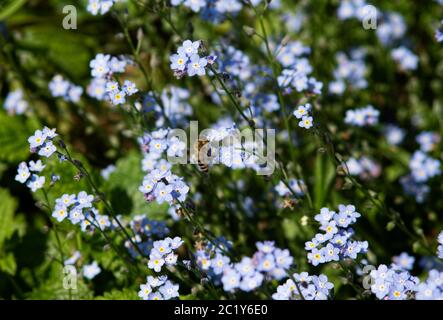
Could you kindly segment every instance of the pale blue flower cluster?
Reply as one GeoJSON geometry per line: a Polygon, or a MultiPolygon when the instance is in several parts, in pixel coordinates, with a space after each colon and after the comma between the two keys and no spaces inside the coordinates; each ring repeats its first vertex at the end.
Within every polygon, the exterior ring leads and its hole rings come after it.
{"type": "Polygon", "coordinates": [[[436,270],[431,270],[429,273],[428,278],[417,286],[416,299],[419,300],[443,300],[443,272],[436,270]]]}
{"type": "Polygon", "coordinates": [[[288,184],[290,188],[282,181],[281,181],[275,186],[275,190],[279,196],[284,197],[290,197],[295,193],[296,196],[302,196],[305,194],[306,186],[304,182],[305,181],[294,179],[289,179],[288,184]]]}
{"type": "Polygon", "coordinates": [[[400,178],[400,183],[402,186],[405,193],[406,194],[415,197],[415,200],[419,203],[423,203],[425,200],[430,191],[430,187],[426,184],[422,183],[418,183],[412,176],[413,175],[408,175],[400,178]]]}
{"type": "Polygon", "coordinates": [[[339,261],[347,258],[356,259],[358,254],[366,253],[368,248],[368,241],[357,241],[353,239],[354,232],[350,225],[355,223],[361,214],[355,211],[354,205],[339,205],[339,209],[338,213],[325,208],[321,209],[319,214],[315,215],[315,220],[320,223],[320,229],[325,233],[317,233],[313,239],[305,243],[305,248],[308,252],[307,256],[310,263],[315,266],[332,261],[339,261]]]}
{"type": "Polygon", "coordinates": [[[345,123],[348,124],[360,127],[369,126],[373,126],[377,124],[379,119],[380,112],[373,107],[372,105],[368,105],[368,106],[351,110],[346,111],[345,119],[345,123]]]}
{"type": "Polygon", "coordinates": [[[322,274],[319,276],[312,276],[305,272],[299,273],[294,273],[290,279],[289,279],[283,284],[277,287],[277,291],[271,296],[275,300],[327,300],[330,296],[330,292],[334,287],[333,283],[329,282],[328,277],[322,274]]]}
{"type": "Polygon", "coordinates": [[[81,96],[83,93],[83,88],[75,85],[69,81],[65,79],[60,75],[55,75],[49,83],[49,89],[53,97],[62,97],[66,101],[76,103],[80,101],[81,96]]]}
{"type": "Polygon", "coordinates": [[[431,179],[441,174],[441,163],[438,159],[434,159],[425,153],[433,151],[440,142],[440,136],[434,132],[426,131],[417,135],[416,140],[420,146],[420,150],[414,152],[409,162],[410,174],[401,178],[400,181],[405,193],[408,195],[414,196],[417,202],[422,203],[425,199],[430,191],[430,186],[426,183],[431,179]]]}
{"type": "MultiPolygon", "coordinates": [[[[183,243],[182,239],[179,237],[172,238],[168,237],[167,238],[153,242],[149,255],[148,268],[156,272],[161,272],[163,267],[168,267],[175,266],[177,263],[178,254],[177,256],[174,251],[178,249],[183,243]]],[[[145,284],[140,285],[140,290],[137,295],[144,300],[167,300],[179,297],[179,291],[178,293],[179,286],[170,281],[166,275],[162,275],[157,277],[152,276],[148,276],[145,284]]]]}
{"type": "Polygon", "coordinates": [[[377,25],[376,32],[378,38],[380,42],[384,45],[392,45],[394,42],[403,38],[406,32],[406,25],[404,19],[402,15],[398,13],[393,12],[391,13],[384,13],[382,16],[382,21],[377,25]]]}
{"type": "Polygon", "coordinates": [[[355,176],[359,176],[361,179],[366,180],[380,176],[381,172],[381,166],[373,160],[365,156],[363,156],[358,159],[352,157],[348,159],[345,163],[345,168],[350,175],[355,176]]]}
{"type": "Polygon", "coordinates": [[[342,0],[337,10],[337,15],[340,20],[345,20],[349,19],[354,18],[361,20],[362,20],[366,17],[367,13],[365,9],[365,7],[369,4],[364,0],[342,0]]]}
{"type": "Polygon", "coordinates": [[[437,241],[438,239],[438,243],[437,256],[441,259],[443,259],[443,230],[438,236],[437,241]]]}
{"type": "MultiPolygon", "coordinates": [[[[280,107],[277,96],[275,93],[266,88],[269,84],[272,76],[272,70],[266,66],[257,65],[252,63],[249,57],[243,52],[226,43],[217,47],[213,55],[221,56],[223,59],[218,60],[218,68],[217,72],[223,76],[225,83],[236,92],[243,97],[249,100],[249,106],[247,106],[252,117],[258,126],[265,126],[266,117],[263,116],[267,113],[270,113],[279,110],[280,107]]],[[[227,93],[223,90],[218,90],[218,92],[213,92],[212,99],[217,105],[222,105],[221,98],[227,93]]]]}
{"type": "Polygon", "coordinates": [[[303,43],[299,41],[291,41],[283,46],[279,51],[276,57],[277,59],[284,68],[290,68],[298,70],[308,74],[312,71],[312,67],[307,59],[302,56],[308,55],[312,50],[308,47],[303,45],[303,43]]]}
{"type": "Polygon", "coordinates": [[[402,46],[392,50],[391,55],[395,62],[397,62],[401,69],[405,71],[417,69],[419,60],[417,56],[410,50],[407,48],[403,46],[402,46]]]}
{"type": "Polygon", "coordinates": [[[41,156],[47,157],[49,158],[56,150],[56,148],[52,141],[58,134],[55,133],[56,129],[50,129],[44,126],[43,130],[36,130],[32,136],[27,139],[30,145],[30,153],[36,153],[41,156]]]}
{"type": "Polygon", "coordinates": [[[407,271],[399,269],[391,268],[383,264],[376,269],[370,272],[371,282],[371,290],[373,294],[375,294],[378,299],[385,300],[405,300],[411,297],[414,293],[419,283],[419,279],[413,276],[407,271]]]}
{"type": "Polygon", "coordinates": [[[293,114],[296,118],[300,120],[298,125],[303,128],[308,129],[312,127],[313,125],[313,118],[310,114],[312,106],[308,103],[304,104],[306,105],[301,105],[297,107],[297,108],[293,113],[293,114]]]}
{"type": "Polygon", "coordinates": [[[310,76],[312,69],[307,59],[300,59],[297,63],[290,68],[284,68],[281,73],[277,78],[278,85],[283,89],[286,94],[288,94],[295,90],[297,92],[304,92],[314,94],[320,94],[323,87],[323,83],[319,82],[315,78],[310,76]]]}
{"type": "Polygon", "coordinates": [[[441,140],[441,137],[437,132],[425,131],[423,132],[422,132],[416,136],[416,140],[417,142],[420,146],[421,151],[426,152],[430,152],[436,149],[441,140]]]}
{"type": "Polygon", "coordinates": [[[169,233],[169,229],[166,225],[166,221],[154,220],[150,219],[143,215],[135,215],[129,223],[129,225],[133,232],[132,242],[128,240],[125,241],[125,246],[133,257],[139,256],[139,251],[143,252],[143,254],[147,256],[151,251],[153,247],[154,239],[162,239],[169,233]],[[137,245],[138,249],[134,247],[133,243],[137,245]]]}
{"type": "Polygon", "coordinates": [[[112,173],[116,170],[116,166],[112,164],[109,165],[101,170],[100,173],[100,175],[104,178],[102,179],[108,180],[112,173]]]}
{"type": "Polygon", "coordinates": [[[101,269],[96,261],[94,261],[90,264],[84,265],[82,270],[83,274],[83,275],[86,279],[91,280],[96,277],[100,272],[101,274],[101,269]]]}
{"type": "MultiPolygon", "coordinates": [[[[29,165],[25,162],[21,162],[18,167],[17,174],[15,180],[28,186],[32,192],[36,192],[39,189],[43,188],[45,181],[45,177],[37,174],[45,168],[41,160],[31,161],[30,160],[29,165]]],[[[41,156],[49,158],[57,150],[52,141],[57,135],[54,129],[50,129],[45,127],[41,130],[35,130],[35,134],[28,138],[31,153],[36,153],[41,156]]]]}
{"type": "Polygon", "coordinates": [[[147,201],[152,201],[156,200],[159,204],[166,202],[172,205],[179,200],[181,202],[185,201],[189,188],[183,180],[183,178],[179,177],[171,172],[172,164],[162,157],[167,153],[168,157],[181,157],[186,147],[184,143],[175,136],[168,138],[169,129],[160,129],[148,134],[146,133],[139,141],[144,152],[146,153],[142,162],[143,170],[147,172],[139,189],[144,195],[147,201]]]}
{"type": "Polygon", "coordinates": [[[19,89],[9,92],[4,102],[4,107],[9,115],[19,115],[24,114],[27,110],[29,106],[28,102],[24,99],[24,95],[22,89],[19,89]]]}
{"type": "Polygon", "coordinates": [[[405,252],[402,252],[401,254],[392,258],[393,263],[391,264],[391,268],[395,269],[396,270],[401,270],[412,271],[415,260],[415,257],[412,256],[405,252]]]}
{"type": "Polygon", "coordinates": [[[163,240],[154,241],[152,245],[152,249],[150,251],[148,264],[148,268],[153,270],[156,272],[161,272],[163,266],[172,266],[176,265],[178,256],[175,254],[174,250],[177,250],[183,243],[182,239],[179,237],[172,238],[168,237],[163,240]]]}
{"type": "MultiPolygon", "coordinates": [[[[202,19],[217,22],[223,21],[227,15],[236,15],[245,6],[249,4],[241,0],[171,0],[171,6],[178,6],[182,5],[197,13],[198,11],[201,15],[202,19]]],[[[277,8],[281,6],[280,0],[274,0],[269,4],[269,8],[277,8]]],[[[250,0],[250,3],[254,6],[256,6],[263,2],[263,0],[250,0]]]]}
{"type": "Polygon", "coordinates": [[[82,256],[80,252],[81,251],[76,250],[69,258],[64,261],[64,264],[65,266],[70,265],[75,265],[76,263],[82,256]]]}
{"type": "Polygon", "coordinates": [[[45,181],[45,176],[39,176],[37,173],[41,172],[46,166],[42,164],[41,160],[37,160],[36,162],[32,161],[29,162],[29,167],[26,162],[21,162],[18,167],[17,174],[15,177],[15,180],[21,183],[26,184],[29,189],[33,192],[35,192],[39,189],[43,188],[45,181]]]}
{"type": "Polygon", "coordinates": [[[415,181],[419,183],[423,183],[436,176],[441,174],[441,161],[432,158],[421,151],[416,151],[412,156],[409,162],[409,167],[411,171],[411,175],[415,181]]]}
{"type": "Polygon", "coordinates": [[[211,56],[201,57],[199,53],[201,45],[201,41],[197,41],[185,40],[179,48],[178,48],[176,53],[170,56],[170,68],[174,71],[174,75],[178,78],[181,78],[187,75],[191,77],[196,75],[201,76],[206,75],[206,67],[214,64],[217,57],[211,56]]]}
{"type": "Polygon", "coordinates": [[[144,300],[167,300],[179,297],[179,285],[174,283],[168,279],[168,277],[163,275],[158,277],[151,276],[147,276],[147,281],[145,284],[141,284],[138,294],[139,297],[144,300]]]}
{"type": "Polygon", "coordinates": [[[146,112],[153,112],[156,120],[156,127],[163,127],[168,124],[174,127],[178,126],[183,127],[189,123],[186,119],[193,114],[193,110],[188,101],[190,94],[188,90],[174,86],[171,86],[163,89],[159,98],[155,97],[154,93],[150,92],[145,95],[142,105],[142,110],[146,112]]]}
{"type": "Polygon", "coordinates": [[[368,83],[365,77],[367,73],[367,68],[364,61],[367,52],[361,48],[350,50],[349,56],[342,52],[336,53],[336,58],[338,65],[334,72],[334,81],[329,83],[329,91],[331,94],[342,95],[348,86],[349,87],[359,89],[363,89],[367,87],[368,83]]]}
{"type": "Polygon", "coordinates": [[[116,73],[123,73],[127,65],[133,63],[124,57],[119,58],[106,54],[99,53],[94,59],[90,61],[91,74],[94,78],[87,89],[89,95],[99,100],[110,100],[115,105],[125,104],[126,98],[138,92],[136,85],[132,81],[126,80],[121,84],[113,79],[113,75],[116,73]]]}
{"type": "Polygon", "coordinates": [[[114,4],[118,0],[88,0],[87,11],[94,15],[100,14],[103,15],[110,11],[110,10],[114,4]]]}
{"type": "Polygon", "coordinates": [[[398,145],[403,142],[404,138],[406,134],[404,129],[402,129],[397,126],[391,124],[385,126],[384,131],[385,137],[388,143],[392,145],[398,145]]]}
{"type": "Polygon", "coordinates": [[[294,33],[298,33],[301,29],[304,24],[307,20],[307,17],[305,12],[299,9],[295,12],[288,12],[283,14],[282,17],[285,23],[286,28],[290,31],[294,33]]]}
{"type": "MultiPolygon", "coordinates": [[[[441,25],[440,28],[436,30],[435,34],[435,38],[437,42],[443,42],[443,32],[441,28],[441,25]]],[[[439,23],[443,25],[443,20],[439,23]]]]}
{"type": "MultiPolygon", "coordinates": [[[[231,262],[229,256],[228,258],[220,248],[208,246],[207,248],[197,251],[195,255],[196,262],[200,269],[206,272],[211,279],[216,283],[221,283],[225,292],[233,292],[236,290],[250,292],[262,286],[263,282],[275,279],[280,280],[287,276],[287,272],[293,263],[293,258],[290,254],[289,250],[276,248],[273,241],[256,242],[257,250],[252,257],[244,257],[237,263],[231,262]]],[[[229,248],[229,244],[221,242],[221,246],[225,251],[229,248]]]]}
{"type": "Polygon", "coordinates": [[[259,140],[253,139],[249,139],[246,141],[242,141],[241,132],[234,123],[222,123],[218,122],[211,128],[205,131],[205,135],[204,138],[208,140],[210,144],[211,154],[207,159],[208,165],[221,164],[232,169],[245,169],[249,168],[258,172],[262,169],[262,164],[264,164],[265,160],[263,160],[263,146],[259,140]]]}
{"type": "Polygon", "coordinates": [[[80,225],[82,231],[94,231],[95,227],[103,231],[104,229],[112,227],[112,222],[109,216],[99,214],[98,210],[93,207],[94,196],[88,194],[84,191],[80,191],[77,195],[73,194],[64,194],[59,198],[56,199],[55,206],[52,215],[58,222],[61,222],[67,218],[74,225],[80,225]]]}

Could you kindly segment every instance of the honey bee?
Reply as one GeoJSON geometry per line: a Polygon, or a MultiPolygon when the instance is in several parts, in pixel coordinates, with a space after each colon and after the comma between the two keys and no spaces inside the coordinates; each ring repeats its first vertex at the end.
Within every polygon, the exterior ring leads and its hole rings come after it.
{"type": "Polygon", "coordinates": [[[205,173],[207,173],[209,169],[208,161],[212,154],[208,139],[199,139],[196,143],[194,149],[194,155],[197,161],[197,166],[199,170],[205,173]]]}

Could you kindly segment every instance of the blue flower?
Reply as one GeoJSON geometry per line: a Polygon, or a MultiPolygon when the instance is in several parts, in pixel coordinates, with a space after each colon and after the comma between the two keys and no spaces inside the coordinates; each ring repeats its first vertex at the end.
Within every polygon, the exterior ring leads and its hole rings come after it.
{"type": "Polygon", "coordinates": [[[232,291],[240,286],[240,275],[236,270],[231,268],[226,268],[228,269],[225,269],[224,273],[221,279],[223,285],[223,289],[228,292],[232,291]]]}
{"type": "Polygon", "coordinates": [[[118,105],[123,104],[126,102],[125,96],[126,98],[126,92],[124,91],[115,91],[109,93],[110,97],[111,100],[114,105],[118,105]]]}
{"type": "Polygon", "coordinates": [[[84,266],[83,269],[83,275],[86,279],[90,280],[97,276],[101,271],[101,269],[96,261],[93,261],[93,263],[84,266]]]}
{"type": "Polygon", "coordinates": [[[39,176],[33,173],[30,179],[26,184],[31,190],[32,192],[36,192],[39,189],[43,188],[44,183],[45,181],[45,177],[43,176],[39,176]]]}
{"type": "Polygon", "coordinates": [[[29,103],[25,100],[24,99],[24,95],[22,89],[18,89],[11,92],[9,92],[4,102],[4,107],[8,113],[8,114],[13,115],[13,114],[20,115],[24,113],[25,113],[29,106],[29,103]]]}
{"type": "MultiPolygon", "coordinates": [[[[190,40],[185,40],[182,45],[182,46],[177,49],[178,54],[183,56],[188,56],[190,57],[198,53],[198,52],[200,45],[200,41],[197,41],[193,42],[190,40]]],[[[201,0],[194,0],[196,3],[201,0]]]]}
{"type": "Polygon", "coordinates": [[[139,289],[138,295],[141,299],[146,300],[148,300],[149,295],[151,294],[152,290],[151,286],[147,284],[141,284],[140,287],[140,291],[139,289]]]}
{"type": "Polygon", "coordinates": [[[311,128],[313,125],[313,117],[309,116],[303,116],[301,121],[298,123],[299,127],[307,129],[311,128]]]}
{"type": "Polygon", "coordinates": [[[391,55],[394,60],[400,65],[401,69],[406,70],[413,70],[417,69],[419,60],[417,56],[411,51],[405,47],[400,47],[393,50],[392,49],[391,55]]]}
{"type": "Polygon", "coordinates": [[[79,223],[85,219],[85,216],[83,215],[83,211],[79,208],[78,207],[74,207],[69,213],[69,219],[73,225],[79,223]]]}
{"type": "Polygon", "coordinates": [[[235,264],[234,268],[243,276],[248,276],[252,275],[255,271],[255,267],[251,258],[247,257],[243,257],[241,261],[239,263],[235,264]]]}
{"type": "Polygon", "coordinates": [[[243,277],[240,283],[240,289],[246,292],[248,292],[252,291],[257,288],[260,287],[264,279],[264,277],[261,273],[257,272],[250,276],[243,277]]]}
{"type": "Polygon", "coordinates": [[[415,258],[407,253],[406,252],[402,252],[399,256],[395,256],[392,258],[394,266],[403,270],[407,270],[409,271],[413,269],[414,261],[415,263],[415,258]]]}
{"type": "Polygon", "coordinates": [[[170,246],[173,250],[177,249],[185,242],[179,237],[175,237],[172,239],[168,237],[168,238],[165,239],[165,241],[168,241],[170,246]]]}
{"type": "Polygon", "coordinates": [[[38,155],[47,157],[49,158],[52,154],[56,152],[57,149],[56,148],[52,141],[47,141],[39,148],[38,155]]]}
{"type": "Polygon", "coordinates": [[[128,80],[125,80],[123,84],[123,89],[125,93],[129,96],[130,96],[138,92],[138,90],[135,84],[132,82],[128,80]]]}
{"type": "Polygon", "coordinates": [[[293,114],[297,119],[301,119],[303,117],[307,115],[311,108],[311,106],[308,102],[306,105],[302,105],[298,106],[298,107],[293,113],[293,114]]]}
{"type": "Polygon", "coordinates": [[[59,222],[63,221],[68,215],[68,209],[66,206],[62,205],[56,205],[56,206],[52,214],[52,218],[53,217],[59,222]]]}
{"type": "Polygon", "coordinates": [[[88,194],[84,191],[80,191],[82,192],[79,192],[76,198],[76,206],[80,208],[88,208],[92,207],[92,202],[94,199],[94,197],[93,196],[88,194]]]}
{"type": "Polygon", "coordinates": [[[91,73],[92,77],[99,78],[103,78],[107,75],[106,74],[110,72],[110,67],[109,69],[108,63],[111,57],[110,55],[98,54],[97,54],[95,58],[91,60],[89,65],[91,69],[91,73]]]}
{"type": "Polygon", "coordinates": [[[285,249],[281,250],[283,249],[276,248],[274,252],[275,260],[277,266],[282,268],[285,269],[289,269],[293,262],[293,258],[290,254],[289,250],[285,249]]]}
{"type": "Polygon", "coordinates": [[[318,264],[323,263],[325,262],[325,258],[322,251],[321,251],[316,248],[315,248],[310,251],[307,256],[309,261],[313,266],[317,266],[318,264]]]}
{"type": "Polygon", "coordinates": [[[436,270],[430,270],[428,277],[425,282],[419,284],[416,289],[417,293],[416,294],[416,300],[439,300],[443,299],[443,273],[436,270]]]}
{"type": "Polygon", "coordinates": [[[317,276],[310,276],[307,272],[303,272],[299,274],[295,273],[292,276],[293,279],[288,279],[284,284],[277,287],[277,292],[272,295],[273,300],[325,300],[329,297],[330,293],[334,286],[330,281],[329,283],[327,276],[323,275],[317,276]]]}
{"type": "Polygon", "coordinates": [[[173,186],[169,184],[167,186],[166,184],[162,182],[158,182],[154,191],[154,192],[156,199],[156,201],[160,204],[164,202],[172,202],[173,198],[171,194],[173,190],[173,186]]]}
{"type": "Polygon", "coordinates": [[[170,242],[166,240],[161,240],[159,241],[155,241],[153,244],[153,250],[154,250],[161,256],[165,255],[171,252],[172,250],[172,248],[170,246],[170,242]]]}
{"type": "Polygon", "coordinates": [[[28,140],[31,149],[36,149],[43,145],[47,137],[41,130],[36,130],[33,136],[29,137],[28,140]]]}
{"type": "MultiPolygon", "coordinates": [[[[230,261],[229,257],[223,255],[219,253],[215,254],[217,255],[211,260],[212,271],[213,269],[214,274],[219,275],[223,273],[224,268],[228,265],[229,265],[230,261]]],[[[236,265],[236,269],[240,271],[237,267],[239,265],[236,265]]]]}
{"type": "Polygon", "coordinates": [[[179,296],[178,289],[179,289],[179,285],[176,285],[172,283],[172,282],[168,280],[164,285],[159,288],[159,291],[162,295],[164,299],[168,300],[179,296]]]}
{"type": "Polygon", "coordinates": [[[182,71],[186,69],[187,63],[189,59],[188,56],[179,54],[172,54],[170,58],[170,63],[171,61],[170,68],[173,70],[177,70],[182,71]]]}
{"type": "Polygon", "coordinates": [[[31,175],[30,171],[26,163],[27,162],[21,162],[18,167],[17,171],[17,175],[15,176],[15,180],[21,183],[25,183],[31,175]]]}
{"type": "Polygon", "coordinates": [[[153,269],[156,272],[160,272],[162,267],[165,263],[165,261],[163,257],[158,253],[154,252],[150,254],[148,263],[148,267],[149,269],[153,269]]]}
{"type": "Polygon", "coordinates": [[[190,60],[188,64],[187,72],[189,76],[192,76],[197,75],[201,76],[205,75],[205,68],[207,64],[207,60],[208,59],[199,57],[196,53],[190,57],[190,60]]]}

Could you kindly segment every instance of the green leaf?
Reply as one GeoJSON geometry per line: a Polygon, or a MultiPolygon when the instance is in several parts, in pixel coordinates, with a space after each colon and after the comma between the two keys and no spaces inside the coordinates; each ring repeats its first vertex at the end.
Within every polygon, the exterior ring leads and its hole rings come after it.
{"type": "Polygon", "coordinates": [[[17,202],[9,193],[6,189],[0,189],[0,249],[3,247],[4,241],[10,238],[13,234],[15,230],[14,223],[14,214],[17,207],[17,202]]]}
{"type": "Polygon", "coordinates": [[[109,292],[105,292],[102,296],[99,296],[94,299],[99,300],[139,300],[138,296],[137,291],[124,288],[126,289],[120,290],[122,291],[118,290],[115,289],[109,292]]]}
{"type": "Polygon", "coordinates": [[[331,184],[335,177],[335,168],[328,159],[327,155],[320,153],[316,156],[315,165],[315,169],[314,173],[315,177],[314,184],[314,203],[316,208],[320,208],[324,205],[328,195],[330,191],[331,184]]]}
{"type": "MultiPolygon", "coordinates": [[[[45,176],[45,184],[46,188],[49,186],[52,174],[60,176],[60,180],[56,182],[48,191],[49,204],[54,205],[56,199],[66,193],[73,194],[84,191],[91,193],[89,185],[84,177],[77,181],[74,177],[78,174],[78,170],[71,164],[66,161],[60,162],[56,156],[52,156],[45,163],[46,167],[41,174],[45,176]]],[[[32,194],[36,200],[44,201],[44,195],[41,189],[32,194]]],[[[75,156],[75,158],[81,161],[86,169],[91,173],[90,167],[86,159],[81,156],[79,157],[75,156]]]]}
{"type": "Polygon", "coordinates": [[[12,15],[22,7],[27,1],[28,0],[10,0],[8,1],[3,3],[0,8],[0,21],[7,19],[8,17],[12,15]]]}
{"type": "Polygon", "coordinates": [[[25,121],[19,116],[10,116],[3,112],[0,112],[0,161],[11,162],[16,162],[26,160],[30,154],[29,149],[29,145],[27,141],[28,137],[39,127],[35,119],[30,118],[25,121]]]}
{"type": "Polygon", "coordinates": [[[5,255],[0,257],[0,270],[12,276],[14,276],[16,272],[17,267],[15,259],[13,253],[10,252],[5,255]]]}
{"type": "Polygon", "coordinates": [[[109,179],[105,184],[105,189],[107,190],[113,206],[119,214],[148,214],[152,218],[164,218],[166,215],[167,205],[160,205],[155,202],[147,203],[143,195],[138,189],[142,182],[144,175],[143,171],[141,169],[141,157],[140,153],[133,151],[123,158],[117,161],[116,166],[116,170],[110,175],[109,179]]]}
{"type": "Polygon", "coordinates": [[[53,263],[50,268],[48,276],[38,287],[34,288],[27,298],[32,299],[46,300],[63,299],[91,299],[93,295],[92,291],[88,287],[82,279],[80,275],[77,273],[77,289],[65,289],[63,285],[65,274],[62,270],[61,265],[53,263]]]}

